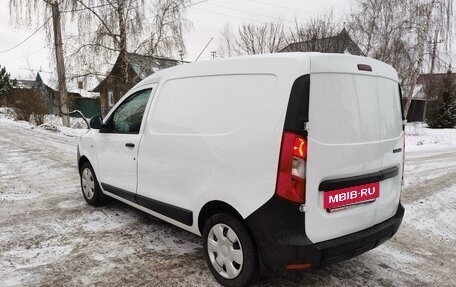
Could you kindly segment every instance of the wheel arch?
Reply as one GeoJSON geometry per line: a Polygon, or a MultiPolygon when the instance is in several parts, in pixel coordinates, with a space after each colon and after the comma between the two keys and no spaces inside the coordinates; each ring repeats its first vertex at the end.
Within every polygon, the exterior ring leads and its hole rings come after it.
{"type": "Polygon", "coordinates": [[[83,155],[79,158],[78,163],[78,169],[79,173],[81,173],[81,169],[84,163],[89,162],[87,163],[91,164],[88,158],[84,155],[83,155]]]}
{"type": "Polygon", "coordinates": [[[227,203],[222,201],[215,200],[213,201],[207,202],[202,208],[200,212],[199,211],[198,222],[198,229],[200,232],[200,234],[203,234],[204,226],[205,222],[213,215],[219,213],[226,213],[231,215],[235,217],[245,224],[244,219],[236,209],[227,203]]]}

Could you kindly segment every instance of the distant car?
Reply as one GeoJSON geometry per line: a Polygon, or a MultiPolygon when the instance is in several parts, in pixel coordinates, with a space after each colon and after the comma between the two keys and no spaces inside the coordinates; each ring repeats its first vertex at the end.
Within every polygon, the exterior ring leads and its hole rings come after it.
{"type": "Polygon", "coordinates": [[[110,196],[186,230],[203,237],[205,257],[211,272],[220,283],[226,286],[248,286],[260,271],[281,269],[304,270],[351,258],[376,247],[393,236],[399,228],[404,212],[400,199],[403,168],[403,120],[400,90],[396,71],[384,63],[364,57],[335,54],[303,53],[284,53],[209,61],[182,65],[157,72],[139,83],[118,102],[104,119],[94,118],[91,122],[92,129],[81,138],[78,148],[78,162],[84,199],[91,205],[101,205],[104,196],[110,196]]]}

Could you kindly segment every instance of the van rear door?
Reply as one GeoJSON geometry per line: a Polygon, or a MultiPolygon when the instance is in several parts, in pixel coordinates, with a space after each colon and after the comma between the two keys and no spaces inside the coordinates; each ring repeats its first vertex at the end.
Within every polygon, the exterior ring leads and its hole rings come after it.
{"type": "Polygon", "coordinates": [[[339,237],[368,228],[391,217],[396,213],[400,199],[403,152],[403,137],[401,105],[396,71],[391,67],[376,60],[361,57],[342,55],[314,54],[311,58],[311,65],[309,107],[307,171],[306,178],[306,217],[305,222],[307,236],[315,243],[339,237]]]}

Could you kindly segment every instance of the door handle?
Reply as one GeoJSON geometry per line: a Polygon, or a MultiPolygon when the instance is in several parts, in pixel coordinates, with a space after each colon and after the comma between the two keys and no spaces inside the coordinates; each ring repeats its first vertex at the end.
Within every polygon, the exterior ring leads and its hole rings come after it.
{"type": "Polygon", "coordinates": [[[125,146],[128,147],[135,147],[135,144],[133,143],[126,143],[125,146]]]}

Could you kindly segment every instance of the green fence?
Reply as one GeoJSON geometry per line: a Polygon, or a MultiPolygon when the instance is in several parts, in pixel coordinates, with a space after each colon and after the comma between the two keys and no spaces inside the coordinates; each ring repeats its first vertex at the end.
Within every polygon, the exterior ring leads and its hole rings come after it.
{"type": "MultiPolygon", "coordinates": [[[[79,97],[81,98],[75,98],[73,101],[73,109],[78,110],[79,110],[83,113],[86,118],[90,118],[96,116],[101,116],[101,108],[100,99],[98,98],[92,99],[94,98],[85,98],[79,97]]],[[[80,115],[78,114],[71,115],[75,117],[80,117],[80,115]]]]}

